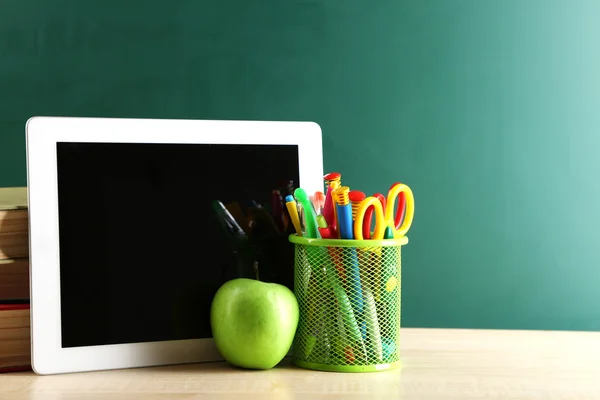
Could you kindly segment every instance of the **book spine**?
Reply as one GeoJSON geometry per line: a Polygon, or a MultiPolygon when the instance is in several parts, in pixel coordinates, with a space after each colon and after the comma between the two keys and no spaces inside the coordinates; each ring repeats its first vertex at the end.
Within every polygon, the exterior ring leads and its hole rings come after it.
{"type": "Polygon", "coordinates": [[[8,259],[25,258],[29,256],[28,214],[28,210],[5,210],[0,212],[0,259],[8,259]]]}
{"type": "Polygon", "coordinates": [[[22,259],[0,260],[0,302],[5,302],[9,300],[19,302],[23,302],[23,300],[28,300],[30,295],[29,290],[29,259],[25,258],[20,258],[22,259]]]}

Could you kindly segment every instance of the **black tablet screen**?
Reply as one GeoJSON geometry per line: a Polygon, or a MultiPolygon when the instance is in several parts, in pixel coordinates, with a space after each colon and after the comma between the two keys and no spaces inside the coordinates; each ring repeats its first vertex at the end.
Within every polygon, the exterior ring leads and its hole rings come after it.
{"type": "Polygon", "coordinates": [[[294,227],[271,206],[273,190],[279,190],[282,197],[299,185],[298,147],[294,145],[248,145],[85,143],[57,143],[62,347],[73,347],[200,338],[211,338],[209,311],[213,295],[221,284],[232,278],[254,276],[256,266],[262,280],[293,286],[293,249],[286,239],[294,227]],[[223,220],[225,214],[218,212],[219,203],[225,207],[244,231],[242,236],[223,220]]]}

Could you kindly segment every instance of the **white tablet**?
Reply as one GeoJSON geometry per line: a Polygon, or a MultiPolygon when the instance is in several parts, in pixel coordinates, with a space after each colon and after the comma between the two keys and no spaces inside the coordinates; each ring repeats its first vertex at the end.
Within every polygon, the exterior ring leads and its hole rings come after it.
{"type": "Polygon", "coordinates": [[[293,285],[293,248],[286,239],[294,226],[275,214],[274,193],[283,196],[298,186],[310,193],[323,189],[322,137],[320,127],[313,122],[285,122],[34,117],[28,121],[26,128],[30,233],[32,365],[37,374],[47,374],[221,360],[211,338],[209,311],[212,298],[218,287],[228,279],[252,275],[257,265],[261,280],[293,285]],[[223,221],[217,207],[223,205],[257,247],[246,255],[231,235],[232,227],[223,221]],[[268,223],[260,215],[269,215],[268,223]]]}

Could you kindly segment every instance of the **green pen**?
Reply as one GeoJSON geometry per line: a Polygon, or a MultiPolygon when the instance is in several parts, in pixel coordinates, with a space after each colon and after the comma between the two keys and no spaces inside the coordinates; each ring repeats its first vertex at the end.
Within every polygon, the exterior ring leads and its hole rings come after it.
{"type": "MultiPolygon", "coordinates": [[[[305,226],[306,233],[303,235],[308,238],[312,238],[321,239],[322,237],[319,231],[315,212],[312,203],[309,199],[305,190],[301,188],[298,188],[293,192],[296,199],[301,206],[304,214],[305,226]]],[[[312,273],[317,279],[317,281],[322,288],[324,286],[324,282],[321,277],[324,269],[328,271],[329,269],[329,262],[323,254],[326,250],[325,248],[317,246],[305,246],[308,264],[311,266],[312,273]]]]}
{"type": "Polygon", "coordinates": [[[321,239],[316,218],[316,214],[305,190],[301,188],[297,188],[294,192],[294,196],[301,205],[304,213],[305,225],[306,232],[305,237],[312,238],[321,239]]]}
{"type": "Polygon", "coordinates": [[[365,363],[367,360],[367,355],[365,346],[361,332],[347,294],[345,290],[340,286],[334,274],[329,274],[329,282],[335,297],[337,301],[338,311],[341,315],[348,341],[348,343],[343,343],[342,346],[344,349],[352,343],[358,346],[351,346],[355,351],[353,356],[361,355],[365,363]]]}
{"type": "Polygon", "coordinates": [[[326,221],[324,216],[322,215],[318,215],[316,218],[317,224],[319,228],[327,228],[328,226],[327,222],[326,221]]]}
{"type": "Polygon", "coordinates": [[[371,291],[365,288],[363,292],[365,301],[365,317],[367,328],[367,334],[370,341],[370,345],[374,350],[377,360],[382,362],[383,358],[383,352],[381,336],[374,297],[371,291]]]}

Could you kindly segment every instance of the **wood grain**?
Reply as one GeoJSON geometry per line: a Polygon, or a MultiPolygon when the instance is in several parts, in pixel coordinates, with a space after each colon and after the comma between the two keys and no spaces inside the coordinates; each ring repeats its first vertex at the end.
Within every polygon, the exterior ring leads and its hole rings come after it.
{"type": "Polygon", "coordinates": [[[236,369],[224,363],[214,363],[108,371],[50,376],[37,376],[31,372],[14,373],[0,375],[0,399],[44,399],[144,400],[167,399],[264,399],[329,398],[382,400],[493,399],[515,400],[600,399],[600,333],[582,332],[508,331],[420,329],[402,329],[402,368],[394,371],[360,374],[316,372],[293,367],[287,359],[278,367],[267,371],[248,371],[236,369]]]}
{"type": "Polygon", "coordinates": [[[30,327],[30,309],[17,309],[15,310],[0,310],[0,368],[22,366],[30,364],[31,352],[30,327]]]}

